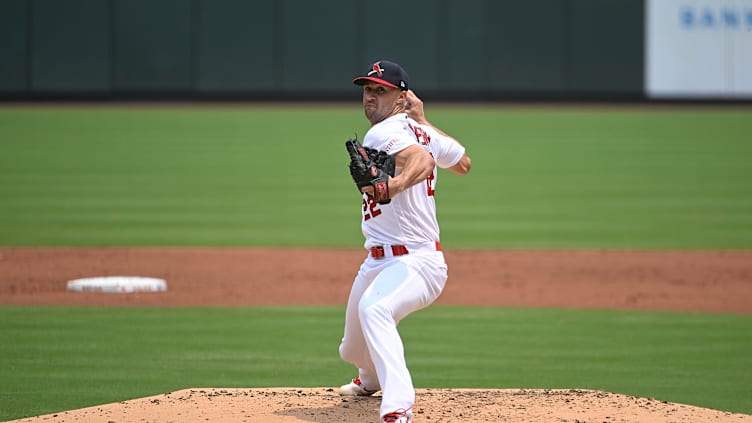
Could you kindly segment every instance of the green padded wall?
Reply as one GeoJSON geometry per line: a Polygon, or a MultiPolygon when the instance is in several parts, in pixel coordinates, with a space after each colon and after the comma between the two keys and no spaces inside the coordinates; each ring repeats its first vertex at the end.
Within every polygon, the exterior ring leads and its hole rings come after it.
{"type": "Polygon", "coordinates": [[[420,94],[451,99],[598,98],[643,96],[644,36],[644,2],[632,0],[384,0],[377,3],[360,0],[329,0],[325,2],[297,0],[3,0],[0,9],[0,98],[35,98],[95,95],[116,98],[191,98],[342,99],[358,95],[358,89],[349,82],[373,60],[388,59],[401,63],[411,75],[411,87],[420,94]]]}
{"type": "Polygon", "coordinates": [[[566,14],[566,2],[559,0],[528,0],[526,1],[489,1],[484,23],[488,39],[483,57],[487,58],[487,78],[484,82],[489,90],[515,92],[560,92],[565,86],[563,69],[565,50],[565,41],[564,34],[566,14]]]}
{"type": "Polygon", "coordinates": [[[573,0],[570,14],[571,18],[569,22],[571,38],[567,63],[568,89],[573,92],[592,93],[603,92],[626,93],[634,92],[641,93],[644,85],[643,69],[644,65],[643,26],[636,24],[644,21],[644,8],[634,6],[634,0],[611,0],[607,1],[573,0]]]}
{"type": "Polygon", "coordinates": [[[28,92],[28,86],[29,48],[28,44],[30,15],[28,2],[23,0],[3,0],[0,4],[0,93],[23,93],[28,92]]]}
{"type": "Polygon", "coordinates": [[[109,2],[98,0],[36,0],[32,2],[31,55],[31,83],[33,91],[60,93],[108,92],[110,82],[109,27],[109,2]]]}
{"type": "Polygon", "coordinates": [[[358,54],[361,48],[358,41],[357,31],[362,25],[358,16],[359,3],[351,0],[332,0],[325,2],[317,2],[302,0],[283,0],[281,15],[277,32],[279,39],[279,82],[283,91],[291,93],[320,93],[324,95],[333,91],[347,91],[349,82],[358,68],[358,54]]]}
{"type": "Polygon", "coordinates": [[[275,21],[276,17],[275,2],[271,1],[221,0],[203,0],[198,3],[198,19],[195,37],[197,42],[195,54],[196,90],[203,93],[244,93],[257,91],[268,92],[279,88],[275,78],[275,21]]]}
{"type": "MultiPolygon", "coordinates": [[[[491,80],[491,73],[488,68],[487,53],[492,43],[487,34],[486,16],[488,11],[486,1],[449,0],[444,2],[445,6],[439,18],[440,29],[438,35],[439,44],[437,65],[440,76],[438,87],[442,92],[475,93],[482,94],[487,91],[488,84],[491,80]]],[[[487,20],[493,23],[493,18],[487,20]]]]}
{"type": "Polygon", "coordinates": [[[182,0],[114,0],[113,61],[113,90],[120,92],[189,92],[193,90],[193,28],[194,1],[182,0]]]}

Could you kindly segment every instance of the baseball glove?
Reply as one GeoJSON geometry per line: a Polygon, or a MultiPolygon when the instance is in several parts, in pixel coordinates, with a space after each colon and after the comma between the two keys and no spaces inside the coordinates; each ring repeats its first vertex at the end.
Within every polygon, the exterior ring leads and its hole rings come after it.
{"type": "Polygon", "coordinates": [[[373,187],[373,198],[380,204],[388,204],[390,201],[388,183],[389,176],[393,176],[395,166],[394,157],[378,150],[363,147],[356,138],[346,141],[345,145],[350,157],[350,162],[349,167],[351,176],[357,187],[360,193],[361,189],[369,186],[373,187]]]}
{"type": "Polygon", "coordinates": [[[377,167],[381,169],[385,172],[390,176],[394,177],[395,169],[395,157],[383,151],[378,150],[371,148],[363,146],[370,159],[377,167]]]}

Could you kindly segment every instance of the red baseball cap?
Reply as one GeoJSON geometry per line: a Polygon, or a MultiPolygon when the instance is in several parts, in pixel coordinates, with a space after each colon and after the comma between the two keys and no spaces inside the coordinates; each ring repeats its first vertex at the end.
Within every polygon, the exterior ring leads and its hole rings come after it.
{"type": "Polygon", "coordinates": [[[375,62],[369,66],[364,75],[356,77],[352,82],[357,85],[361,86],[370,81],[394,88],[397,88],[404,91],[408,90],[408,75],[404,69],[398,64],[390,61],[382,60],[375,62]]]}

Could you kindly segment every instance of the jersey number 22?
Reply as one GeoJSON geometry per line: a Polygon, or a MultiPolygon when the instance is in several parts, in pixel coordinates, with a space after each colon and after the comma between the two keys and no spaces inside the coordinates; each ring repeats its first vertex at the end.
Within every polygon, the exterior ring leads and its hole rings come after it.
{"type": "MultiPolygon", "coordinates": [[[[383,212],[378,208],[379,204],[371,196],[365,195],[363,201],[363,215],[364,221],[365,221],[378,216],[383,212]]],[[[427,194],[429,196],[434,196],[435,192],[434,188],[432,186],[435,176],[433,172],[426,178],[427,194]]]]}

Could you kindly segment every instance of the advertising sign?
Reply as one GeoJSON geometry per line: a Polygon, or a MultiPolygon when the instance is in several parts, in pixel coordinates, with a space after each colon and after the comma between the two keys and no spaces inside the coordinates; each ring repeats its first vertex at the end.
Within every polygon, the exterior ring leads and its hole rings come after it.
{"type": "Polygon", "coordinates": [[[652,98],[699,98],[744,99],[752,98],[752,0],[646,0],[646,39],[645,82],[647,95],[652,98]]]}

